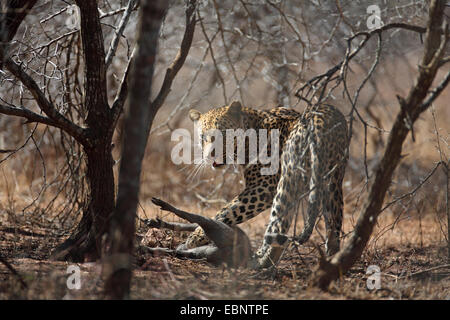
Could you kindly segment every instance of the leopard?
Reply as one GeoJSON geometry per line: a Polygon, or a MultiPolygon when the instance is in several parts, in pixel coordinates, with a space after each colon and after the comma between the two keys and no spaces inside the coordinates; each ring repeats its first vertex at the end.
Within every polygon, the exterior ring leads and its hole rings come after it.
{"type": "MultiPolygon", "coordinates": [[[[265,210],[270,208],[270,217],[265,232],[262,244],[253,257],[255,267],[267,268],[276,264],[289,242],[293,241],[302,244],[309,240],[319,215],[324,217],[326,232],[325,251],[328,256],[334,255],[340,248],[343,214],[343,181],[348,160],[349,134],[345,116],[339,109],[332,105],[324,103],[309,105],[301,112],[291,108],[279,107],[267,110],[256,109],[242,106],[241,101],[234,101],[227,105],[210,109],[205,114],[195,109],[189,110],[189,117],[195,124],[203,159],[215,169],[219,169],[227,164],[223,154],[215,155],[211,150],[211,146],[214,142],[210,132],[231,130],[265,129],[269,137],[274,129],[278,134],[277,150],[269,150],[269,152],[278,152],[280,161],[279,169],[272,174],[263,174],[262,170],[267,164],[256,162],[239,164],[243,170],[244,189],[215,214],[213,218],[231,226],[240,224],[255,217],[265,210]],[[288,237],[289,229],[298,211],[302,199],[306,199],[308,204],[303,229],[298,236],[288,237]]],[[[182,247],[193,248],[207,244],[209,240],[199,226],[195,231],[190,234],[182,247]]],[[[245,149],[249,146],[246,142],[245,149]]]]}

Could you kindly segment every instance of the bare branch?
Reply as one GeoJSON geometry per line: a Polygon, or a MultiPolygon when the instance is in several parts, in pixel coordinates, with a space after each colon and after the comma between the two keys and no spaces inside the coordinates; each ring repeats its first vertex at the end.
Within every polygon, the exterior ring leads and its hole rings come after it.
{"type": "Polygon", "coordinates": [[[27,119],[27,123],[37,122],[53,126],[58,127],[58,123],[55,122],[49,118],[38,114],[27,109],[22,107],[22,108],[8,106],[6,105],[0,105],[0,113],[7,115],[22,117],[27,119]]]}
{"type": "Polygon", "coordinates": [[[55,38],[40,46],[33,50],[39,51],[45,48],[47,48],[53,44],[63,39],[79,32],[81,30],[75,29],[77,30],[73,30],[59,36],[55,38]]]}
{"type": "MultiPolygon", "coordinates": [[[[153,102],[151,102],[150,109],[156,112],[164,102],[170,90],[173,81],[176,75],[183,65],[185,61],[191,46],[195,28],[196,21],[194,12],[196,0],[190,0],[186,12],[186,27],[180,48],[172,64],[167,68],[164,80],[161,88],[157,96],[153,102]]],[[[128,94],[128,77],[130,65],[133,63],[134,57],[134,51],[128,64],[119,89],[112,107],[112,118],[114,123],[117,121],[121,113],[128,94]]]]}
{"type": "Polygon", "coordinates": [[[216,13],[219,32],[220,32],[222,42],[224,49],[225,55],[227,59],[230,68],[232,72],[233,77],[235,81],[236,86],[239,92],[241,102],[245,105],[244,99],[244,95],[242,89],[241,84],[237,76],[236,72],[235,67],[231,59],[228,47],[227,42],[224,35],[224,30],[221,17],[219,10],[219,8],[216,0],[213,0],[214,5],[216,13]]]}
{"type": "Polygon", "coordinates": [[[137,0],[129,0],[124,13],[118,27],[115,32],[114,37],[111,42],[109,50],[106,56],[105,64],[107,69],[110,64],[112,61],[113,56],[114,57],[120,38],[122,35],[128,22],[134,7],[135,7],[137,0]]]}
{"type": "Polygon", "coordinates": [[[422,112],[425,111],[442,92],[447,86],[449,84],[450,80],[450,72],[448,72],[446,76],[442,82],[433,90],[432,91],[427,100],[422,104],[421,108],[422,112]]]}
{"type": "Polygon", "coordinates": [[[0,5],[0,69],[3,67],[4,59],[8,58],[7,47],[9,43],[14,37],[21,23],[26,16],[33,7],[36,4],[37,0],[18,0],[16,1],[9,1],[0,5]]]}
{"type": "Polygon", "coordinates": [[[448,57],[444,57],[441,61],[439,65],[439,67],[440,67],[444,65],[449,62],[450,62],[450,56],[446,56],[448,57]]]}
{"type": "Polygon", "coordinates": [[[53,13],[47,17],[43,19],[40,20],[41,25],[42,24],[45,23],[50,20],[60,15],[65,12],[70,8],[71,8],[71,5],[67,5],[67,6],[58,11],[53,13]]]}
{"type": "MultiPolygon", "coordinates": [[[[20,66],[10,59],[8,58],[5,62],[7,69],[17,78],[23,83],[33,96],[41,110],[46,114],[53,124],[52,125],[62,129],[73,137],[78,141],[83,143],[85,135],[85,130],[67,119],[60,113],[57,110],[54,106],[46,97],[37,84],[20,66]]],[[[36,114],[37,116],[41,117],[39,122],[50,124],[45,118],[36,114]]],[[[29,117],[32,113],[30,110],[28,114],[29,117]]],[[[38,117],[33,116],[33,119],[38,119],[38,117]]]]}
{"type": "Polygon", "coordinates": [[[318,268],[315,272],[311,284],[325,290],[331,282],[350,269],[355,262],[361,255],[371,235],[382,208],[382,205],[394,171],[401,157],[402,145],[414,123],[423,111],[422,104],[435,77],[448,39],[447,35],[448,29],[445,24],[444,35],[442,31],[444,6],[444,1],[434,0],[430,5],[424,53],[416,82],[403,102],[392,128],[384,154],[375,171],[374,178],[369,185],[369,194],[358,220],[354,231],[348,243],[335,255],[329,260],[322,258],[318,268]],[[410,126],[406,120],[410,118],[410,126]]]}
{"type": "Polygon", "coordinates": [[[133,60],[134,54],[134,50],[132,56],[129,61],[122,79],[119,90],[118,91],[115,99],[112,105],[112,109],[111,110],[112,114],[112,118],[113,128],[117,122],[122,111],[128,95],[128,77],[129,71],[134,59],[133,60]]]}
{"type": "MultiPolygon", "coordinates": [[[[347,39],[347,53],[345,58],[339,63],[327,71],[319,75],[312,78],[296,91],[295,96],[310,103],[310,101],[305,98],[304,90],[308,89],[306,96],[309,95],[311,88],[323,87],[324,90],[326,85],[338,70],[340,70],[352,60],[366,44],[371,37],[375,35],[380,35],[382,32],[393,29],[403,29],[420,33],[422,34],[426,32],[426,28],[418,26],[402,23],[391,23],[370,31],[358,32],[347,39]],[[361,36],[365,38],[358,44],[356,48],[352,50],[352,41],[361,36]]],[[[340,80],[338,76],[337,80],[340,80]]]]}
{"type": "Polygon", "coordinates": [[[218,32],[210,39],[207,34],[202,18],[200,15],[200,11],[198,9],[197,12],[200,24],[201,29],[206,41],[207,41],[210,54],[216,71],[217,76],[221,82],[222,86],[222,90],[224,99],[224,103],[227,104],[227,100],[226,87],[225,82],[223,76],[222,76],[216,59],[214,53],[212,43],[213,39],[214,39],[218,32]]]}
{"type": "Polygon", "coordinates": [[[424,177],[416,187],[410,191],[398,197],[391,201],[382,208],[380,213],[384,211],[388,208],[395,203],[396,203],[401,200],[413,195],[432,177],[437,170],[439,166],[444,165],[446,164],[442,161],[439,161],[433,168],[426,177],[424,177]]]}
{"type": "Polygon", "coordinates": [[[368,37],[370,37],[381,32],[393,29],[403,29],[423,34],[428,30],[424,27],[419,26],[403,23],[391,23],[389,24],[383,25],[382,27],[369,31],[364,31],[356,33],[351,37],[348,39],[353,39],[362,35],[364,35],[368,37]]]}
{"type": "Polygon", "coordinates": [[[189,0],[187,4],[186,13],[186,27],[180,48],[174,60],[171,65],[167,68],[163,83],[161,88],[156,98],[151,103],[151,110],[158,110],[165,100],[170,90],[173,81],[178,72],[181,68],[185,61],[191,46],[196,24],[195,11],[196,4],[196,0],[189,0]]]}

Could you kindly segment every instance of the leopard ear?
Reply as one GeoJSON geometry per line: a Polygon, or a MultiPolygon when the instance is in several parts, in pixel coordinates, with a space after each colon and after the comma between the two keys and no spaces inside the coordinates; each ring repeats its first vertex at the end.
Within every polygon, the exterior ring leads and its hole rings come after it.
{"type": "Polygon", "coordinates": [[[190,110],[189,111],[189,117],[193,122],[198,121],[201,115],[201,112],[197,111],[199,110],[192,109],[190,110]]]}
{"type": "Polygon", "coordinates": [[[242,106],[240,102],[238,101],[233,101],[230,105],[227,112],[234,120],[238,121],[241,119],[242,111],[242,106]]]}
{"type": "Polygon", "coordinates": [[[240,102],[238,101],[233,101],[230,105],[228,111],[232,113],[240,113],[242,110],[242,106],[240,102]]]}

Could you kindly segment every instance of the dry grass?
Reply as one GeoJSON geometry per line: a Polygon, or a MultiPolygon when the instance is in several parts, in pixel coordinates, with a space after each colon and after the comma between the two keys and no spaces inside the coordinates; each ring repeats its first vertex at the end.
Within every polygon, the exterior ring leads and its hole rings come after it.
{"type": "MultiPolygon", "coordinates": [[[[299,248],[289,248],[275,272],[258,272],[246,270],[231,270],[213,267],[202,261],[187,261],[169,257],[137,257],[132,286],[132,298],[141,299],[338,299],[450,299],[450,268],[435,268],[446,264],[446,248],[439,225],[432,216],[428,216],[419,223],[414,218],[397,221],[393,229],[386,232],[380,232],[393,224],[396,219],[388,214],[380,219],[375,235],[380,236],[373,239],[362,257],[346,276],[331,286],[330,291],[326,293],[308,287],[308,280],[318,260],[313,244],[323,242],[317,231],[306,245],[299,248]],[[366,288],[367,277],[365,273],[368,265],[378,265],[381,270],[381,290],[371,291],[366,288]]],[[[0,266],[0,299],[59,299],[63,298],[86,299],[95,299],[103,297],[100,265],[94,263],[78,264],[81,270],[82,288],[78,290],[68,290],[66,286],[68,263],[47,261],[48,251],[54,246],[56,238],[48,235],[44,238],[36,234],[46,234],[45,230],[34,230],[35,234],[18,233],[24,231],[7,232],[3,229],[1,241],[1,250],[28,285],[27,289],[21,288],[17,279],[4,266],[0,266]]],[[[250,237],[260,239],[267,214],[255,218],[255,223],[243,225],[250,237]]],[[[158,239],[163,244],[171,243],[175,245],[183,239],[169,232],[159,234],[158,239]]],[[[345,230],[353,228],[350,219],[346,219],[345,230]]],[[[319,224],[318,231],[323,231],[323,226],[319,224]]],[[[254,241],[255,248],[260,241],[254,241]]],[[[159,213],[151,212],[152,216],[159,213]]]]}
{"type": "MultiPolygon", "coordinates": [[[[308,280],[319,258],[312,243],[323,244],[324,226],[320,221],[309,243],[299,248],[289,248],[274,273],[262,273],[246,270],[229,270],[212,267],[202,261],[186,261],[168,257],[136,257],[131,297],[138,299],[221,299],[450,299],[450,268],[439,268],[449,263],[446,255],[445,176],[439,168],[434,175],[413,195],[387,208],[382,214],[372,238],[362,257],[348,274],[332,285],[327,294],[308,287],[308,280]],[[375,291],[366,289],[366,269],[371,264],[379,265],[382,273],[382,289],[375,291]]],[[[10,262],[27,284],[29,288],[22,288],[17,280],[4,265],[0,263],[0,299],[19,299],[103,298],[101,272],[99,264],[79,264],[82,271],[82,289],[78,291],[66,289],[67,263],[47,261],[50,251],[65,238],[78,217],[74,215],[63,221],[57,209],[42,211],[53,197],[52,185],[44,194],[39,195],[42,184],[43,163],[45,163],[47,182],[58,176],[63,159],[49,142],[40,148],[46,162],[40,161],[39,154],[31,144],[5,162],[0,163],[0,254],[10,262]],[[34,206],[27,208],[35,200],[34,206]]],[[[143,167],[139,216],[148,218],[158,216],[167,220],[176,219],[166,213],[158,212],[149,200],[153,196],[159,197],[186,210],[213,216],[223,203],[237,194],[242,187],[242,177],[232,172],[205,172],[191,181],[187,179],[192,168],[175,166],[169,159],[172,144],[168,133],[151,135],[143,167]],[[201,202],[205,196],[210,202],[201,202]]],[[[449,157],[448,141],[450,110],[447,105],[450,98],[448,89],[434,104],[435,113],[427,112],[415,125],[415,143],[409,137],[403,150],[405,156],[396,173],[386,199],[386,203],[415,188],[441,158],[449,157]],[[438,141],[443,154],[439,154],[438,141]]],[[[367,141],[367,164],[370,171],[379,158],[391,124],[398,109],[395,94],[405,95],[413,80],[406,65],[413,64],[417,57],[411,55],[404,64],[396,60],[386,64],[383,68],[400,77],[378,76],[376,97],[370,108],[377,120],[362,112],[372,125],[378,120],[384,132],[369,127],[367,141]]],[[[345,236],[352,231],[365,198],[364,141],[361,125],[355,123],[350,159],[344,183],[345,206],[344,225],[345,236]]],[[[242,227],[252,240],[255,249],[260,244],[268,218],[266,211],[242,227]]],[[[250,96],[254,106],[270,107],[267,84],[255,82],[250,96]]],[[[182,241],[186,235],[158,232],[151,235],[153,242],[173,246],[182,241]]],[[[209,96],[200,102],[200,110],[216,105],[221,92],[217,89],[211,91],[209,96]]],[[[160,124],[176,104],[176,98],[168,101],[154,123],[160,124]]],[[[183,110],[178,118],[171,122],[172,127],[192,128],[183,110]]],[[[12,135],[3,140],[8,145],[18,145],[26,135],[12,135]]],[[[367,90],[363,94],[361,105],[370,100],[371,93],[367,90]]],[[[62,197],[58,197],[56,208],[67,201],[62,197]]],[[[45,137],[45,132],[39,127],[38,140],[45,137]]],[[[119,148],[115,148],[114,158],[119,159],[119,148]]],[[[300,217],[296,230],[303,225],[300,217]]],[[[140,227],[140,233],[144,234],[146,230],[140,227]]],[[[344,112],[349,109],[342,105],[344,112]]]]}

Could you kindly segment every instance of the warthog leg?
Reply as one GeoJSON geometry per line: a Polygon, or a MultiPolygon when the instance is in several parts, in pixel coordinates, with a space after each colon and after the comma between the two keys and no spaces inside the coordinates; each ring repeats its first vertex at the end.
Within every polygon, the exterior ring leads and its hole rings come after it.
{"type": "Polygon", "coordinates": [[[198,226],[198,224],[192,223],[188,223],[168,222],[164,221],[158,218],[154,219],[146,219],[142,221],[150,228],[162,229],[166,229],[179,232],[182,231],[186,231],[191,232],[195,230],[198,226]]]}
{"type": "Polygon", "coordinates": [[[144,251],[153,255],[153,256],[164,255],[172,255],[178,258],[181,258],[193,260],[205,260],[215,265],[219,265],[224,262],[218,256],[218,247],[210,245],[203,246],[185,250],[175,249],[162,248],[158,247],[156,248],[152,248],[145,246],[140,246],[144,251]]]}

